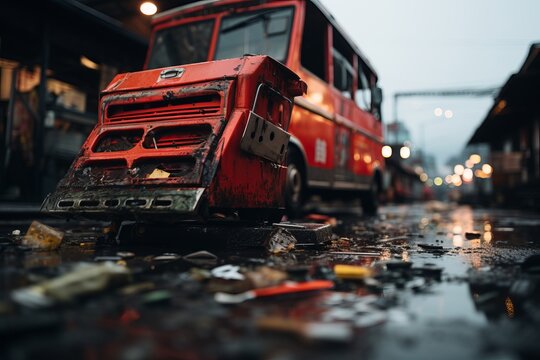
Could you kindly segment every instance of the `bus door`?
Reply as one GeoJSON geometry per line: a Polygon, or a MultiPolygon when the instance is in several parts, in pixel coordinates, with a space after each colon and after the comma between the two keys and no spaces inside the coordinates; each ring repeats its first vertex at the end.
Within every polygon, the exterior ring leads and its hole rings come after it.
{"type": "Polygon", "coordinates": [[[333,80],[336,91],[335,108],[335,120],[336,124],[334,133],[335,143],[334,164],[335,162],[334,177],[334,186],[337,188],[350,188],[354,182],[354,178],[351,170],[352,158],[351,160],[352,151],[353,129],[354,125],[351,120],[354,104],[353,97],[354,69],[350,62],[339,51],[333,48],[333,80]]]}

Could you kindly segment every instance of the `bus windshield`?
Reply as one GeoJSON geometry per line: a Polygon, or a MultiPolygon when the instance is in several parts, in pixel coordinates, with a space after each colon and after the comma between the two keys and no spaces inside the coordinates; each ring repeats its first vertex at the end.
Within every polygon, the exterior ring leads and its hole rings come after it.
{"type": "Polygon", "coordinates": [[[209,51],[214,20],[207,21],[193,22],[178,26],[166,28],[156,33],[148,64],[148,69],[207,61],[209,51]]]}
{"type": "MultiPolygon", "coordinates": [[[[271,56],[278,61],[285,62],[287,56],[293,16],[293,7],[286,8],[275,8],[241,13],[227,16],[222,19],[215,54],[215,60],[238,57],[248,54],[263,54],[271,56]]],[[[163,29],[156,33],[147,68],[156,68],[207,61],[214,20],[206,21],[194,22],[163,29]]]]}
{"type": "Polygon", "coordinates": [[[237,57],[247,54],[263,54],[268,55],[279,61],[284,62],[286,59],[291,29],[293,10],[292,8],[276,8],[254,12],[237,14],[226,17],[221,21],[220,34],[216,50],[215,60],[237,57]]]}

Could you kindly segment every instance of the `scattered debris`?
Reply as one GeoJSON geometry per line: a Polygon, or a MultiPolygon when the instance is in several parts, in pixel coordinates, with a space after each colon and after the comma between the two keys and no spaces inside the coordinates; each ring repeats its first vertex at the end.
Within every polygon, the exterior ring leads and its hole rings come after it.
{"type": "Polygon", "coordinates": [[[177,260],[181,258],[180,255],[179,255],[175,253],[164,253],[164,254],[157,256],[152,259],[154,261],[173,261],[177,260]]]}
{"type": "Polygon", "coordinates": [[[319,223],[327,224],[333,227],[337,226],[337,219],[334,217],[329,216],[320,214],[310,214],[306,216],[305,215],[305,219],[311,221],[319,223]]]}
{"type": "Polygon", "coordinates": [[[352,256],[369,257],[378,257],[382,254],[378,253],[372,252],[363,252],[345,251],[330,251],[329,254],[336,255],[352,256]]]}
{"type": "Polygon", "coordinates": [[[152,173],[151,173],[146,177],[149,179],[161,179],[168,178],[171,174],[168,172],[157,168],[155,169],[154,169],[152,173]]]}
{"type": "Polygon", "coordinates": [[[200,251],[199,251],[183,256],[182,259],[191,263],[201,266],[206,265],[210,266],[211,265],[215,265],[217,262],[218,258],[216,255],[204,250],[200,251]]]}
{"type": "Polygon", "coordinates": [[[332,240],[331,243],[332,248],[340,249],[349,248],[350,248],[352,242],[351,239],[344,237],[340,237],[332,240]]]}
{"type": "Polygon", "coordinates": [[[159,289],[161,290],[157,290],[149,292],[143,295],[142,300],[143,303],[147,305],[160,305],[166,303],[167,303],[172,299],[172,295],[170,291],[163,289],[159,289]]]}
{"type": "Polygon", "coordinates": [[[245,276],[239,272],[240,268],[239,266],[229,265],[225,265],[218,267],[211,270],[211,274],[213,277],[228,280],[244,280],[245,276]]]}
{"type": "Polygon", "coordinates": [[[295,237],[288,231],[284,229],[280,228],[275,228],[271,233],[266,243],[266,248],[270,253],[275,254],[279,254],[286,253],[294,249],[297,241],[295,237]]]}
{"type": "Polygon", "coordinates": [[[217,256],[207,251],[203,250],[204,251],[198,251],[184,256],[183,259],[188,260],[217,260],[218,258],[217,256]]]}
{"type": "Polygon", "coordinates": [[[481,238],[481,234],[477,232],[465,232],[465,238],[468,240],[479,239],[481,238]]]}
{"type": "Polygon", "coordinates": [[[412,266],[411,262],[402,261],[398,260],[391,260],[385,263],[387,269],[391,271],[405,271],[410,270],[412,266]]]}
{"type": "Polygon", "coordinates": [[[248,271],[245,275],[250,282],[253,286],[253,288],[263,288],[277,285],[282,283],[288,279],[288,275],[284,272],[267,266],[262,266],[253,271],[248,271]]]}
{"type": "Polygon", "coordinates": [[[330,289],[334,287],[334,282],[323,280],[316,280],[312,281],[295,283],[291,282],[277,286],[252,290],[237,294],[231,294],[220,292],[216,293],[214,298],[217,302],[227,304],[235,304],[261,297],[267,297],[293,293],[305,292],[319,290],[330,289]]]}
{"type": "Polygon", "coordinates": [[[107,262],[111,261],[114,262],[118,261],[122,259],[122,257],[118,256],[98,256],[94,258],[94,261],[99,262],[107,262]]]}
{"type": "MultiPolygon", "coordinates": [[[[116,245],[111,242],[100,244],[97,238],[68,227],[60,252],[36,252],[25,246],[17,246],[18,241],[9,235],[0,239],[0,253],[6,267],[4,290],[11,298],[0,299],[0,314],[4,320],[0,327],[0,335],[18,339],[24,345],[36,338],[33,333],[50,331],[54,338],[69,331],[86,341],[86,332],[96,331],[106,338],[113,331],[134,325],[140,332],[167,331],[180,342],[173,344],[183,351],[194,344],[208,344],[208,355],[213,358],[225,353],[236,359],[249,354],[261,359],[270,354],[266,345],[283,341],[285,354],[301,340],[307,343],[299,346],[338,349],[335,345],[350,345],[342,355],[358,356],[357,350],[365,350],[363,341],[374,334],[378,341],[388,342],[387,331],[396,326],[411,330],[432,315],[434,301],[445,308],[460,305],[463,301],[439,303],[437,299],[458,287],[459,294],[469,296],[472,305],[458,311],[484,312],[490,319],[513,318],[513,322],[526,329],[528,319],[538,319],[538,279],[540,260],[535,243],[526,248],[513,247],[514,235],[509,233],[493,242],[465,243],[461,249],[453,239],[456,223],[447,224],[449,216],[441,215],[441,225],[430,224],[421,234],[416,232],[418,217],[403,226],[403,216],[397,213],[375,219],[346,221],[333,234],[328,225],[315,224],[329,229],[328,240],[313,247],[300,247],[305,241],[297,232],[308,230],[310,223],[277,223],[260,233],[260,226],[253,230],[263,240],[271,233],[284,240],[275,244],[281,250],[275,255],[263,248],[246,250],[218,244],[215,248],[218,256],[207,251],[199,251],[183,256],[182,247],[116,245]],[[58,313],[58,320],[40,323],[39,316],[58,313]],[[213,341],[212,329],[218,329],[226,341],[213,341]],[[221,304],[235,304],[258,298],[262,300],[234,307],[221,304]],[[65,262],[83,258],[90,259],[90,264],[65,262]],[[386,322],[392,326],[371,329],[386,322]],[[36,284],[16,289],[19,284],[36,284]],[[94,294],[92,301],[80,301],[94,294]],[[112,266],[116,271],[102,270],[112,266]],[[448,252],[448,257],[437,256],[448,252]],[[502,241],[508,244],[501,248],[502,241]]],[[[472,237],[462,229],[477,229],[485,223],[459,223],[459,239],[472,237]]],[[[414,333],[402,340],[406,345],[422,336],[414,333]]],[[[525,231],[515,235],[520,246],[532,238],[522,240],[525,231]]],[[[151,346],[161,346],[161,340],[151,337],[151,346]]],[[[490,322],[489,328],[498,329],[498,322],[490,322]]],[[[102,229],[96,226],[95,233],[102,237],[102,229]]],[[[431,222],[431,214],[422,216],[431,222]]]]}
{"type": "Polygon", "coordinates": [[[428,251],[433,250],[442,250],[444,249],[443,246],[438,245],[422,244],[417,244],[418,246],[424,250],[428,251]]]}
{"type": "Polygon", "coordinates": [[[334,272],[337,278],[346,279],[363,279],[372,276],[373,270],[370,268],[362,266],[346,265],[334,265],[334,272]]]}
{"type": "Polygon", "coordinates": [[[119,293],[125,296],[129,296],[148,291],[152,290],[155,288],[155,284],[151,282],[141,282],[143,283],[138,283],[130,285],[124,287],[119,290],[119,293]]]}
{"type": "Polygon", "coordinates": [[[277,227],[279,227],[287,229],[303,229],[307,228],[303,225],[299,224],[295,224],[287,222],[283,222],[279,223],[273,223],[272,226],[277,227]]]}
{"type": "Polygon", "coordinates": [[[398,240],[407,240],[408,238],[408,236],[397,236],[393,237],[387,237],[376,240],[381,243],[388,242],[390,242],[398,240]]]}
{"type": "Polygon", "coordinates": [[[12,296],[13,300],[22,305],[30,307],[47,307],[59,302],[69,302],[74,300],[79,297],[104,291],[114,286],[128,282],[131,276],[130,270],[125,267],[117,265],[111,262],[106,262],[99,264],[92,264],[84,263],[78,264],[74,270],[68,273],[53,279],[45,281],[39,284],[13,291],[12,296]]]}
{"type": "Polygon", "coordinates": [[[443,269],[434,265],[430,264],[425,264],[424,266],[420,267],[413,267],[412,270],[413,274],[426,277],[433,278],[437,280],[440,280],[442,273],[443,269]]]}
{"type": "Polygon", "coordinates": [[[34,249],[47,250],[55,250],[59,247],[62,242],[64,235],[64,233],[60,231],[41,223],[37,221],[33,221],[30,226],[27,232],[22,241],[23,245],[34,249]]]}

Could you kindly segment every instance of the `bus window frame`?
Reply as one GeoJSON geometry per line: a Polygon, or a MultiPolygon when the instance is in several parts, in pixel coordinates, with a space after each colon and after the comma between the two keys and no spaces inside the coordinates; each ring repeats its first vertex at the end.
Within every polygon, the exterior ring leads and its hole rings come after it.
{"type": "Polygon", "coordinates": [[[169,21],[165,21],[161,24],[155,25],[150,36],[150,39],[144,65],[144,69],[148,69],[149,60],[154,44],[157,32],[164,29],[189,23],[194,22],[214,19],[214,27],[212,32],[208,54],[206,61],[213,61],[218,41],[222,18],[229,15],[272,8],[287,7],[292,7],[293,9],[287,54],[283,63],[288,66],[291,64],[294,51],[289,51],[300,41],[296,38],[299,31],[299,15],[302,11],[301,6],[303,5],[294,0],[288,0],[272,3],[262,4],[245,7],[231,8],[230,10],[207,15],[189,16],[189,13],[186,13],[187,17],[181,19],[169,21]]]}

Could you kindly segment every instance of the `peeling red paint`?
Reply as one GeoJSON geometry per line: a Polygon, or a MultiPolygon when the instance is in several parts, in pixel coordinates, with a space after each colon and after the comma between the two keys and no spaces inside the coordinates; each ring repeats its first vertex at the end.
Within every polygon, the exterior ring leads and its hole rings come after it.
{"type": "MultiPolygon", "coordinates": [[[[286,130],[290,121],[291,99],[305,91],[305,85],[293,72],[267,56],[248,56],[241,58],[200,64],[182,65],[182,77],[163,80],[160,75],[172,67],[118,75],[101,94],[99,123],[89,136],[67,175],[59,184],[56,192],[47,198],[42,207],[49,212],[92,214],[95,218],[113,213],[141,216],[152,211],[152,207],[162,192],[174,197],[176,193],[185,199],[184,188],[197,195],[195,203],[178,202],[179,207],[169,206],[169,214],[193,214],[210,209],[275,209],[283,207],[283,193],[286,170],[285,164],[277,164],[241,150],[240,143],[260,83],[286,98],[271,96],[269,91],[260,91],[255,112],[264,119],[286,130]],[[121,190],[123,198],[115,199],[115,192],[121,190]]],[[[167,213],[162,201],[160,211],[167,213]]]]}

